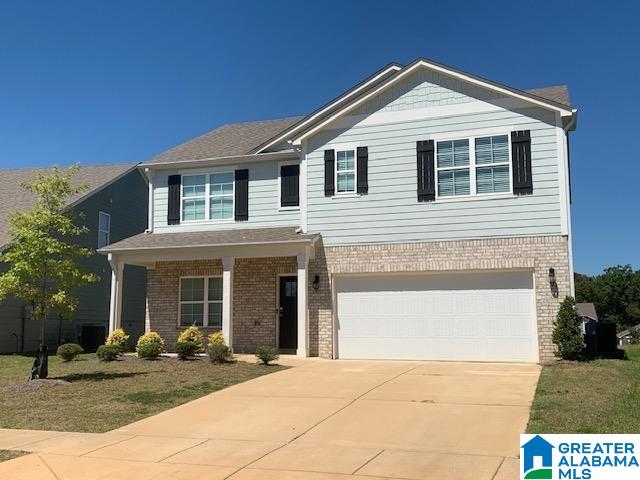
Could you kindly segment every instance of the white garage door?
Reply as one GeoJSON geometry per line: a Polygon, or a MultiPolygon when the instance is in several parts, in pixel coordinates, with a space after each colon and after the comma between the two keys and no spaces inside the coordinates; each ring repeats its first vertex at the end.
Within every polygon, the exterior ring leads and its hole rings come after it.
{"type": "Polygon", "coordinates": [[[389,274],[373,276],[345,276],[336,278],[337,304],[338,356],[342,358],[458,360],[481,361],[513,361],[536,362],[538,358],[535,322],[535,309],[532,272],[508,273],[420,274],[389,274]]]}

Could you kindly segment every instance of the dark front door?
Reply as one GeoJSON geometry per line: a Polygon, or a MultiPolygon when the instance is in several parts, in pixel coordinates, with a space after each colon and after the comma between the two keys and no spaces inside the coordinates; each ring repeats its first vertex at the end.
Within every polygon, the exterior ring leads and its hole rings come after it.
{"type": "Polygon", "coordinates": [[[297,349],[297,276],[280,277],[279,290],[279,349],[297,349]]]}

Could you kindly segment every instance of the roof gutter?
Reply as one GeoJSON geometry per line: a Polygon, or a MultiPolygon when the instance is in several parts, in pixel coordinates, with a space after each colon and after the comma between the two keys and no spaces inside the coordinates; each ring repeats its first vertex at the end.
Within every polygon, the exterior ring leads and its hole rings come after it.
{"type": "Polygon", "coordinates": [[[298,158],[298,153],[293,150],[285,150],[283,151],[253,154],[248,154],[229,156],[211,157],[200,159],[193,159],[168,162],[155,162],[143,163],[138,166],[142,168],[151,167],[158,169],[170,169],[178,167],[182,168],[187,167],[206,166],[210,163],[218,165],[222,165],[232,163],[248,163],[282,159],[283,160],[294,159],[298,158]]]}

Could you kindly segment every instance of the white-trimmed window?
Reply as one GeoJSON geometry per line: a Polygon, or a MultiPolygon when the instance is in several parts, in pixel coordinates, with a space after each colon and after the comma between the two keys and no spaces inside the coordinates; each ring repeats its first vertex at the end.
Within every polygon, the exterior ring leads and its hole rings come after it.
{"type": "Polygon", "coordinates": [[[194,325],[202,327],[222,328],[222,277],[182,277],[180,280],[180,326],[189,326],[194,325]]]}
{"type": "Polygon", "coordinates": [[[436,145],[437,197],[441,198],[506,193],[511,192],[510,155],[509,135],[496,135],[490,136],[438,141],[436,145]]]}
{"type": "Polygon", "coordinates": [[[110,214],[105,212],[99,211],[98,228],[98,249],[109,245],[110,241],[110,214]]]}
{"type": "Polygon", "coordinates": [[[182,206],[181,213],[183,222],[196,221],[215,221],[232,220],[234,216],[234,172],[220,172],[220,173],[189,175],[182,175],[182,206]]]}
{"type": "Polygon", "coordinates": [[[351,149],[349,150],[342,150],[336,151],[336,160],[335,164],[336,176],[335,183],[336,187],[336,191],[338,194],[351,193],[356,193],[356,170],[355,149],[351,149]]]}

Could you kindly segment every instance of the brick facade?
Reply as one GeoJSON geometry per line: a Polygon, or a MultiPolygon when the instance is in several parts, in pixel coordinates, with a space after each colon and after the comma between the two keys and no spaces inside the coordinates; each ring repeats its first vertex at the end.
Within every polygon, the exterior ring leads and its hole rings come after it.
{"type": "MultiPolygon", "coordinates": [[[[551,340],[553,325],[560,301],[570,293],[568,244],[566,236],[548,236],[437,242],[339,246],[323,246],[321,241],[316,244],[315,259],[309,263],[308,278],[309,326],[309,355],[331,358],[333,354],[333,335],[331,278],[335,275],[355,273],[409,272],[443,272],[522,269],[532,271],[534,275],[540,361],[547,361],[553,358],[554,347],[551,340]],[[549,284],[548,273],[550,266],[555,269],[559,294],[554,298],[549,284]],[[315,275],[319,276],[320,284],[317,291],[310,287],[315,275]]],[[[237,259],[235,264],[233,297],[234,347],[237,352],[251,352],[260,344],[276,345],[276,298],[278,274],[297,272],[296,257],[274,257],[269,258],[237,259]]],[[[222,275],[222,263],[218,260],[180,262],[158,262],[155,269],[148,272],[148,325],[166,339],[168,346],[172,346],[180,330],[177,320],[178,308],[179,276],[196,275],[222,275]]]]}

